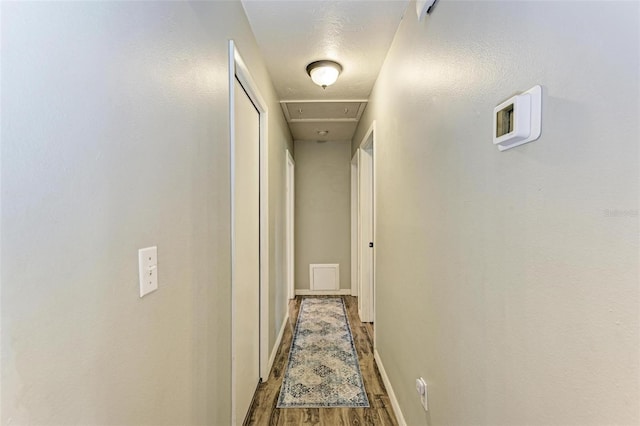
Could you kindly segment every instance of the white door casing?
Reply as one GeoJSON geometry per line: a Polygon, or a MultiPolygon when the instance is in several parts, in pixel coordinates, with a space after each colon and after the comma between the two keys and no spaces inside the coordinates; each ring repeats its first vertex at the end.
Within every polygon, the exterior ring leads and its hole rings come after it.
{"type": "Polygon", "coordinates": [[[374,322],[375,314],[375,184],[375,157],[374,153],[375,147],[374,139],[375,121],[365,135],[358,151],[358,237],[359,241],[358,245],[359,253],[358,305],[360,318],[362,322],[374,322]]]}
{"type": "Polygon", "coordinates": [[[359,155],[357,150],[351,161],[351,201],[350,205],[351,209],[351,295],[358,297],[359,266],[358,225],[358,155],[359,155]]]}
{"type": "MultiPolygon", "coordinates": [[[[241,424],[246,414],[246,400],[252,398],[258,381],[268,377],[268,370],[269,266],[268,186],[268,158],[267,139],[268,109],[232,39],[229,43],[229,94],[230,116],[231,218],[231,333],[232,337],[231,354],[232,358],[231,373],[231,411],[232,425],[241,424]],[[258,113],[258,138],[255,145],[240,146],[239,140],[242,135],[236,135],[238,129],[245,128],[245,124],[236,123],[236,99],[247,99],[249,103],[244,102],[247,112],[251,108],[258,113]],[[241,256],[245,255],[253,257],[253,251],[257,251],[259,257],[257,286],[258,294],[258,306],[251,302],[252,309],[244,308],[248,301],[244,298],[240,284],[243,280],[245,265],[241,260],[241,256]],[[257,233],[258,237],[251,248],[238,246],[239,240],[245,237],[248,231],[241,231],[238,220],[244,220],[240,211],[242,202],[253,202],[253,215],[247,213],[247,217],[257,218],[258,229],[257,233]],[[258,346],[258,362],[242,360],[242,345],[250,347],[258,346]],[[248,182],[253,173],[258,175],[257,188],[252,188],[253,195],[245,194],[241,187],[248,182]],[[250,322],[253,328],[251,337],[246,337],[243,327],[250,322]],[[241,384],[245,374],[252,379],[246,379],[247,383],[253,382],[253,389],[249,390],[250,386],[241,384]],[[247,156],[252,156],[253,160],[242,164],[239,160],[247,156]],[[250,154],[241,151],[249,146],[254,150],[250,154]],[[253,318],[245,320],[244,313],[253,318]],[[238,167],[249,167],[245,170],[237,170],[238,167]],[[253,364],[249,368],[245,363],[253,364]],[[254,331],[258,333],[256,338],[254,331]]],[[[251,268],[251,275],[250,281],[256,281],[255,268],[251,268]]],[[[251,120],[252,134],[255,139],[255,123],[251,120]]],[[[251,233],[256,234],[254,221],[251,233]]],[[[253,350],[251,357],[256,357],[253,350]]]]}
{"type": "Polygon", "coordinates": [[[292,300],[295,296],[295,163],[288,149],[286,152],[286,238],[286,274],[288,293],[288,298],[292,300]]]}

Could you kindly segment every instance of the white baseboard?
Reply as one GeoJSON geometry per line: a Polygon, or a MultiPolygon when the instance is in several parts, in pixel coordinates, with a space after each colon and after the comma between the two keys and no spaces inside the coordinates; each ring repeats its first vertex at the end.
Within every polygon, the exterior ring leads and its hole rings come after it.
{"type": "Polygon", "coordinates": [[[374,357],[389,397],[395,415],[398,422],[400,426],[408,426],[404,418],[398,402],[390,382],[383,365],[379,354],[377,350],[374,350],[374,357]]]}
{"type": "Polygon", "coordinates": [[[296,289],[295,292],[296,295],[308,296],[317,295],[351,295],[351,289],[327,290],[318,290],[300,289],[296,289]]]}
{"type": "Polygon", "coordinates": [[[263,378],[263,382],[267,381],[270,374],[279,348],[285,331],[288,324],[289,316],[287,311],[280,330],[273,347],[269,358],[268,363],[267,371],[268,373],[266,378],[263,378]]]}

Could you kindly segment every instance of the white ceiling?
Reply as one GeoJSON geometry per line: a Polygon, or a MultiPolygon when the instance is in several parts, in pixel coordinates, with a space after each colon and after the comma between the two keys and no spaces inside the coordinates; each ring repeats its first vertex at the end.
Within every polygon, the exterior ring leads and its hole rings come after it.
{"type": "MultiPolygon", "coordinates": [[[[332,1],[310,0],[280,1],[261,0],[242,0],[247,16],[265,60],[277,93],[281,100],[367,100],[407,5],[407,0],[378,0],[374,1],[360,0],[332,1]],[[342,65],[343,71],[335,84],[324,89],[314,84],[306,73],[306,66],[311,62],[323,59],[335,60],[342,65]]],[[[317,140],[317,136],[312,132],[293,132],[294,139],[317,140]]],[[[337,124],[327,120],[325,127],[329,132],[328,140],[335,140],[331,135],[332,125],[337,124]]],[[[296,126],[308,130],[314,126],[296,126]]],[[[344,131],[340,131],[341,137],[344,138],[344,131]]]]}

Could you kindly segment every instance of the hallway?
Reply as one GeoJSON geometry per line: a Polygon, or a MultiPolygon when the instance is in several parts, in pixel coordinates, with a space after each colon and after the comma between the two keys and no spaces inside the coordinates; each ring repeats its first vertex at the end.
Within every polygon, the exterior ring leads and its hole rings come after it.
{"type": "Polygon", "coordinates": [[[251,424],[372,423],[418,426],[575,425],[640,425],[640,1],[532,1],[438,0],[430,13],[421,13],[433,0],[47,1],[0,1],[0,202],[1,425],[239,426],[258,382],[265,378],[252,413],[251,424]],[[367,410],[275,410],[274,406],[300,297],[332,294],[346,299],[372,407],[367,410]],[[259,170],[246,206],[241,205],[238,162],[249,158],[238,145],[236,106],[242,91],[259,116],[247,144],[259,170]],[[371,328],[354,317],[356,309],[363,320],[374,319],[376,371],[371,355],[371,328]],[[237,306],[249,306],[241,288],[253,297],[252,315],[242,316],[237,306]],[[251,274],[240,274],[244,247],[252,265],[251,274]],[[240,244],[238,229],[250,231],[251,244],[240,244]],[[335,82],[319,81],[320,62],[335,82]],[[253,226],[243,226],[235,213],[246,214],[253,226]]]}
{"type": "Polygon", "coordinates": [[[342,296],[347,309],[349,323],[358,355],[360,367],[370,405],[369,408],[296,408],[278,409],[276,405],[286,366],[292,337],[302,298],[298,296],[289,302],[289,320],[279,348],[268,380],[260,384],[244,425],[311,425],[332,426],[341,424],[346,425],[368,425],[385,426],[398,425],[391,404],[374,359],[373,348],[373,324],[360,322],[357,311],[357,298],[350,296],[342,296]]]}

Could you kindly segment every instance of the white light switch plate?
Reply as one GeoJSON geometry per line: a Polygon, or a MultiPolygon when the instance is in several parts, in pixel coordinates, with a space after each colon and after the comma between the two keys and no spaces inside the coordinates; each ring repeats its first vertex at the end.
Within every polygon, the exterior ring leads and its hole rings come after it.
{"type": "Polygon", "coordinates": [[[421,400],[421,403],[425,411],[428,411],[427,387],[427,384],[425,380],[421,377],[417,379],[416,380],[416,391],[419,395],[421,400]]]}
{"type": "Polygon", "coordinates": [[[158,286],[157,252],[157,246],[140,249],[139,252],[139,270],[140,292],[140,298],[151,292],[157,290],[158,286]]]}

